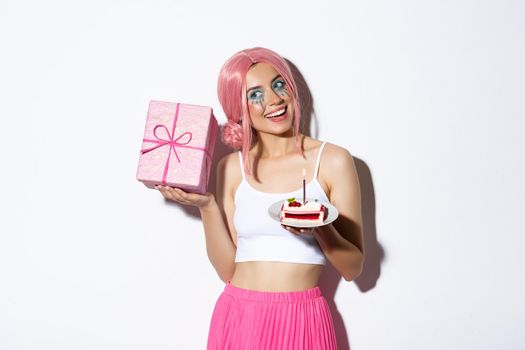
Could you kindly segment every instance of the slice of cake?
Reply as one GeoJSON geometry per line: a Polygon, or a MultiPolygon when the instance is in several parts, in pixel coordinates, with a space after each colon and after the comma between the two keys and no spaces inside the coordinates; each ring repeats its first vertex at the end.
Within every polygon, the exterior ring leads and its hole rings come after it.
{"type": "Polygon", "coordinates": [[[314,224],[322,224],[327,216],[327,208],[319,202],[313,201],[308,201],[304,204],[294,199],[296,198],[290,198],[283,202],[280,213],[280,222],[285,225],[288,224],[292,226],[295,224],[313,223],[314,224]]]}

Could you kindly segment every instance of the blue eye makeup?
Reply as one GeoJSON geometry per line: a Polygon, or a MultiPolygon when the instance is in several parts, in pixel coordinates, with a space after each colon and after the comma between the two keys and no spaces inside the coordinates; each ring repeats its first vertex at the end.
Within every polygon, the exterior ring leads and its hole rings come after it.
{"type": "Polygon", "coordinates": [[[248,95],[248,100],[251,102],[257,103],[262,101],[264,97],[264,93],[260,90],[258,89],[251,91],[248,95]]]}
{"type": "MultiPolygon", "coordinates": [[[[253,86],[247,93],[247,99],[249,103],[262,105],[264,103],[265,95],[265,88],[262,86],[253,86]]],[[[271,83],[271,89],[282,98],[288,97],[288,92],[286,88],[286,81],[279,75],[273,79],[271,83]]]]}
{"type": "Polygon", "coordinates": [[[275,91],[278,91],[285,90],[286,83],[285,82],[282,78],[275,80],[272,85],[272,89],[275,91]]]}

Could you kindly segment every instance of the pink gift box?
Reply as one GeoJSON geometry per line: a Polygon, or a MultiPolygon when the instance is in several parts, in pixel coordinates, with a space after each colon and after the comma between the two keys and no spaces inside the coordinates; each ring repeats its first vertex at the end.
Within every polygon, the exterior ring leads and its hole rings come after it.
{"type": "Polygon", "coordinates": [[[218,130],[218,124],[211,107],[169,102],[155,101],[150,101],[136,177],[148,187],[153,189],[155,185],[161,184],[181,188],[189,192],[206,194],[208,181],[210,174],[212,157],[218,130]]]}

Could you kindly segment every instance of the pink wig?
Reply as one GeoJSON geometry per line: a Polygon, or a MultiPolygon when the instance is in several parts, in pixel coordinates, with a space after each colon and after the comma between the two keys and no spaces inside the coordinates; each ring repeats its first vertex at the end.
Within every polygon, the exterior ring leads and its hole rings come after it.
{"type": "Polygon", "coordinates": [[[298,101],[298,95],[297,88],[290,69],[285,60],[278,54],[268,49],[259,47],[243,50],[233,55],[222,67],[219,75],[218,84],[218,97],[228,121],[222,129],[222,139],[224,143],[235,149],[241,149],[243,157],[243,161],[246,172],[250,174],[251,172],[247,163],[248,159],[248,153],[251,147],[253,137],[248,108],[248,104],[246,94],[246,75],[251,66],[257,63],[263,62],[272,65],[285,81],[288,91],[292,97],[294,109],[294,132],[296,144],[301,154],[298,137],[300,121],[300,107],[298,101]]]}

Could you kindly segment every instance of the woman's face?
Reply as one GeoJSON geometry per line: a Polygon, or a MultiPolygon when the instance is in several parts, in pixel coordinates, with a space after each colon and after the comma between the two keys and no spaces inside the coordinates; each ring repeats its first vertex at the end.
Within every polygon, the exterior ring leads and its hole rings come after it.
{"type": "Polygon", "coordinates": [[[247,96],[248,108],[252,125],[257,131],[275,134],[282,134],[291,130],[294,115],[293,104],[293,98],[284,80],[271,64],[264,63],[257,63],[251,67],[247,73],[246,78],[247,96]]]}

